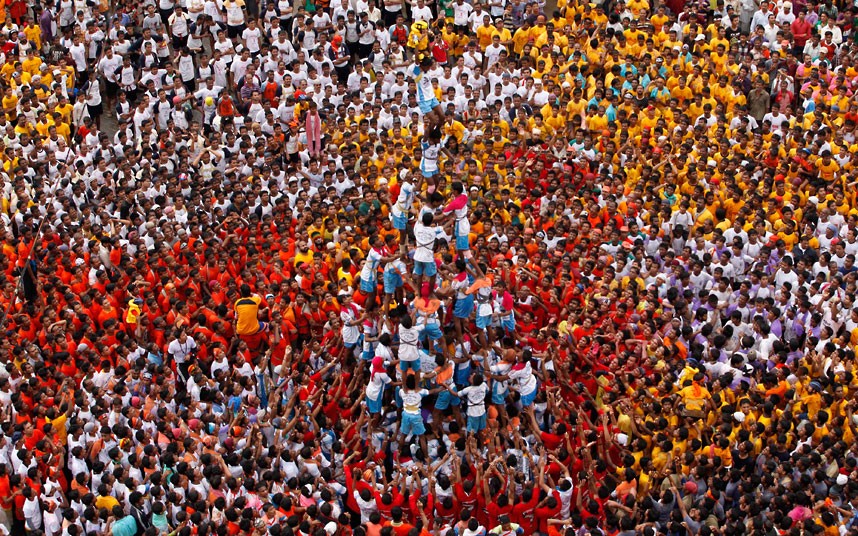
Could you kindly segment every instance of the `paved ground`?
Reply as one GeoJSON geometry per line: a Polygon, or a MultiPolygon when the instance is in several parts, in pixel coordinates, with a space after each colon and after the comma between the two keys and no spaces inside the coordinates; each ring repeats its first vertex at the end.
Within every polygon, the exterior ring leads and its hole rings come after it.
{"type": "Polygon", "coordinates": [[[547,0],[543,9],[545,14],[547,18],[551,18],[552,14],[557,7],[557,0],[547,0]]]}
{"type": "Polygon", "coordinates": [[[110,138],[111,143],[114,135],[118,128],[118,123],[116,117],[113,115],[107,116],[109,115],[103,114],[101,120],[101,131],[107,133],[110,138]]]}

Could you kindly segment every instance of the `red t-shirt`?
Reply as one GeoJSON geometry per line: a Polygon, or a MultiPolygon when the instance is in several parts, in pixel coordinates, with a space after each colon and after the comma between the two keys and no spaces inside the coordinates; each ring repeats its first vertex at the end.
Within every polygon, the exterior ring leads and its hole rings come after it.
{"type": "Polygon", "coordinates": [[[456,500],[462,509],[468,509],[474,516],[476,513],[478,501],[478,493],[477,486],[473,487],[470,494],[465,492],[463,484],[457,483],[454,487],[454,492],[456,500]]]}
{"type": "Polygon", "coordinates": [[[561,502],[559,494],[556,490],[552,492],[552,494],[557,502],[553,508],[547,506],[544,506],[535,510],[535,515],[538,525],[538,531],[544,534],[548,532],[548,520],[556,517],[556,515],[561,511],[561,502]]]}
{"type": "Polygon", "coordinates": [[[513,508],[512,516],[512,520],[520,525],[524,530],[525,535],[534,533],[534,529],[535,519],[534,520],[536,506],[539,501],[539,489],[534,487],[530,501],[517,503],[513,508]]]}

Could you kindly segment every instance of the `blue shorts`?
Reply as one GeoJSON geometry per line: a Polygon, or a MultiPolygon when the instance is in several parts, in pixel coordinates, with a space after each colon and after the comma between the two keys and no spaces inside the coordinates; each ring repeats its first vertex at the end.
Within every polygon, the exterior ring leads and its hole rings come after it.
{"type": "Polygon", "coordinates": [[[393,294],[397,289],[402,287],[404,284],[402,277],[398,272],[394,271],[385,271],[383,275],[384,292],[387,294],[393,294]]]}
{"type": "Polygon", "coordinates": [[[437,175],[438,175],[438,170],[425,170],[421,168],[421,173],[424,178],[431,178],[437,175]]]}
{"type": "Polygon", "coordinates": [[[455,242],[456,244],[456,249],[459,251],[465,251],[469,249],[469,235],[463,235],[461,236],[456,236],[455,242]]]}
{"type": "Polygon", "coordinates": [[[521,395],[521,403],[523,407],[528,407],[532,405],[535,400],[538,389],[534,389],[532,393],[525,395],[521,395]]]}
{"type": "Polygon", "coordinates": [[[437,271],[437,267],[434,261],[429,262],[421,261],[415,261],[414,268],[414,274],[417,276],[421,276],[432,277],[436,275],[437,271]]]}
{"type": "Polygon", "coordinates": [[[412,361],[400,360],[399,364],[400,370],[404,373],[411,369],[416,373],[420,372],[421,364],[419,357],[418,359],[412,361]]]}
{"type": "Polygon", "coordinates": [[[403,435],[407,435],[411,434],[419,436],[425,434],[425,428],[422,416],[421,414],[412,414],[407,412],[403,412],[402,417],[400,431],[403,435]]]}
{"type": "Polygon", "coordinates": [[[429,323],[421,329],[420,336],[420,340],[427,338],[433,341],[441,339],[443,335],[439,326],[437,323],[429,323]]]}
{"type": "Polygon", "coordinates": [[[507,332],[513,332],[515,329],[515,321],[514,317],[505,318],[501,317],[501,327],[507,332]]]}
{"type": "Polygon", "coordinates": [[[419,101],[419,108],[423,114],[428,114],[434,110],[438,106],[440,106],[440,103],[437,98],[433,97],[431,100],[419,101]]]}
{"type": "Polygon", "coordinates": [[[344,342],[344,346],[349,349],[355,349],[357,346],[362,345],[363,339],[363,335],[361,334],[355,342],[348,343],[344,342]]]}
{"type": "Polygon", "coordinates": [[[484,329],[488,328],[491,324],[492,320],[492,315],[479,316],[479,314],[476,319],[476,325],[478,329],[484,329]]]}
{"type": "Polygon", "coordinates": [[[459,223],[458,219],[455,223],[454,227],[455,243],[457,251],[465,251],[469,249],[469,237],[468,233],[460,233],[459,228],[459,223]]]}
{"type": "Polygon", "coordinates": [[[492,404],[498,405],[502,405],[506,403],[506,398],[509,390],[499,391],[493,388],[491,398],[492,404]]]}
{"type": "Polygon", "coordinates": [[[439,392],[434,407],[438,410],[444,411],[451,406],[458,406],[461,402],[459,398],[447,390],[442,390],[444,391],[439,392]]]}
{"type": "Polygon", "coordinates": [[[462,386],[466,386],[470,383],[471,367],[470,361],[464,363],[464,368],[458,368],[462,365],[458,365],[454,373],[454,384],[462,386]]]}
{"type": "Polygon", "coordinates": [[[394,228],[401,231],[406,229],[406,227],[408,220],[408,216],[406,212],[402,212],[399,216],[396,215],[391,212],[390,218],[392,222],[394,228]]]}
{"type": "Polygon", "coordinates": [[[374,293],[377,289],[377,282],[375,279],[369,280],[365,280],[362,278],[360,278],[360,288],[363,292],[368,293],[374,293]]]}
{"type": "Polygon", "coordinates": [[[457,298],[456,301],[453,312],[456,318],[465,319],[469,318],[474,309],[474,295],[468,295],[464,298],[457,298]]]}
{"type": "Polygon", "coordinates": [[[384,390],[383,386],[382,389],[375,401],[369,398],[366,399],[368,411],[372,414],[377,414],[381,412],[382,406],[382,402],[384,394],[384,390]]]}
{"type": "Polygon", "coordinates": [[[472,433],[477,433],[486,428],[486,413],[483,413],[480,417],[467,416],[467,432],[472,433]]]}

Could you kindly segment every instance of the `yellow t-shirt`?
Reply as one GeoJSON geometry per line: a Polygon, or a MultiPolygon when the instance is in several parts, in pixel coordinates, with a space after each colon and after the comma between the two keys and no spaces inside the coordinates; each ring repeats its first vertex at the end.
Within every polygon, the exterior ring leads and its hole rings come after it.
{"type": "Polygon", "coordinates": [[[302,263],[311,263],[313,260],[313,255],[312,251],[308,249],[307,253],[301,253],[300,251],[296,251],[294,262],[294,265],[297,266],[302,263]]]}
{"type": "Polygon", "coordinates": [[[492,37],[495,32],[495,28],[490,23],[488,26],[482,25],[477,28],[476,34],[480,48],[485,51],[488,46],[492,44],[492,37]]]}
{"type": "Polygon", "coordinates": [[[34,44],[36,50],[41,50],[41,30],[38,25],[34,24],[33,26],[26,26],[23,30],[28,40],[34,44]]]}
{"type": "Polygon", "coordinates": [[[665,24],[669,21],[669,17],[666,15],[660,15],[656,14],[651,17],[650,21],[656,33],[661,32],[665,24]]]}
{"type": "Polygon", "coordinates": [[[492,36],[497,35],[499,36],[501,43],[507,42],[512,40],[512,35],[510,31],[505,28],[499,30],[495,27],[494,32],[493,30],[492,36]]]}
{"type": "Polygon", "coordinates": [[[5,110],[10,111],[6,114],[11,117],[18,103],[18,97],[14,93],[9,96],[4,96],[2,99],[2,105],[5,110]]]}
{"type": "Polygon", "coordinates": [[[531,31],[520,28],[514,33],[512,38],[513,44],[513,50],[515,54],[520,55],[522,51],[524,46],[527,44],[531,37],[531,31]]]}
{"type": "Polygon", "coordinates": [[[711,396],[706,388],[692,385],[682,389],[679,394],[683,399],[686,409],[690,410],[699,411],[703,409],[705,401],[711,396]]]}
{"type": "Polygon", "coordinates": [[[241,335],[253,335],[259,331],[258,309],[261,302],[261,298],[257,296],[253,296],[245,298],[241,298],[235,302],[236,322],[236,334],[241,335]]]}
{"type": "Polygon", "coordinates": [[[61,114],[62,118],[65,123],[70,123],[72,111],[73,111],[73,105],[67,102],[64,106],[62,105],[58,105],[55,107],[55,111],[61,114]]]}
{"type": "Polygon", "coordinates": [[[111,512],[114,506],[119,506],[119,503],[117,499],[109,495],[105,496],[99,496],[95,501],[95,506],[96,510],[100,510],[105,509],[109,512],[111,512]]]}
{"type": "Polygon", "coordinates": [[[66,423],[68,418],[66,414],[63,414],[52,420],[48,420],[56,431],[62,445],[66,445],[67,441],[67,436],[66,423]]]}
{"type": "Polygon", "coordinates": [[[816,166],[818,169],[820,178],[828,182],[833,181],[834,179],[834,175],[840,168],[836,161],[833,158],[827,166],[822,160],[823,159],[819,159],[816,164],[816,166]]]}
{"type": "Polygon", "coordinates": [[[24,71],[32,75],[35,75],[39,73],[39,69],[43,62],[37,55],[32,58],[28,58],[22,61],[22,67],[24,71]]]}

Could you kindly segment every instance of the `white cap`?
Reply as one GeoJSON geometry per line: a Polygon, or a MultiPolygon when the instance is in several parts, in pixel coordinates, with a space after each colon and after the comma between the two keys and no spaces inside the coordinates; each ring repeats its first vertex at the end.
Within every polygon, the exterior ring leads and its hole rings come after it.
{"type": "Polygon", "coordinates": [[[745,414],[741,412],[736,412],[733,414],[733,418],[740,423],[744,422],[746,418],[745,414]]]}
{"type": "Polygon", "coordinates": [[[836,483],[841,486],[845,486],[848,482],[848,478],[847,476],[843,474],[839,474],[836,479],[836,483]]]}

